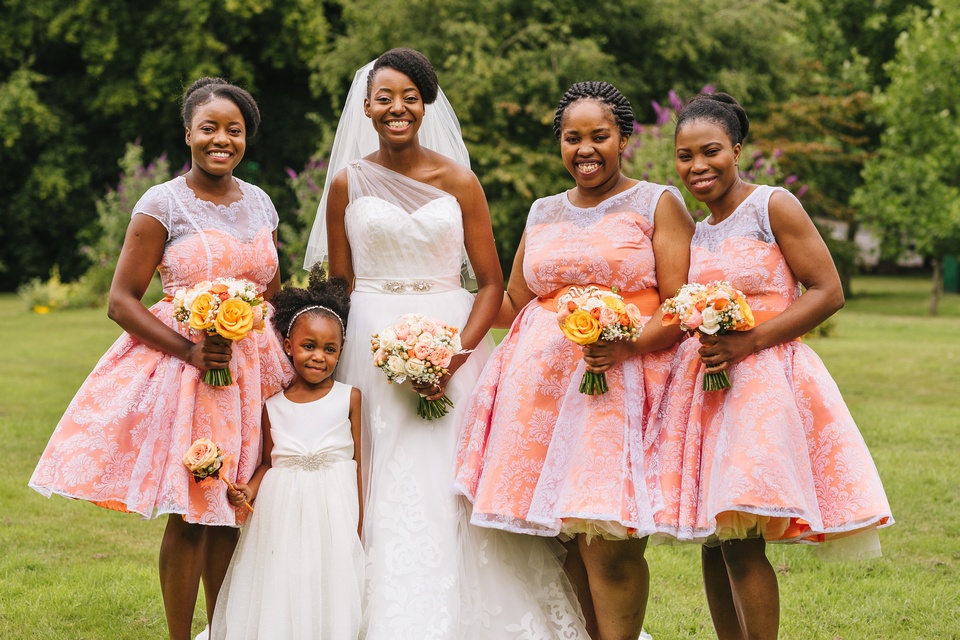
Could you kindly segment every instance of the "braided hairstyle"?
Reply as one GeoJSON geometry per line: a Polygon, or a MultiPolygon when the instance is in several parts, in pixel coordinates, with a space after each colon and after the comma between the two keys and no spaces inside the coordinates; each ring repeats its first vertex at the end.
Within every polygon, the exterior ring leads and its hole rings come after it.
{"type": "Polygon", "coordinates": [[[270,321],[281,338],[288,338],[297,320],[306,315],[322,315],[338,321],[341,326],[345,328],[349,312],[350,300],[347,281],[342,278],[329,278],[319,261],[311,269],[307,288],[286,285],[275,294],[271,302],[275,308],[270,321]],[[323,308],[303,310],[314,306],[323,308]]]}
{"type": "Polygon", "coordinates": [[[400,72],[409,77],[413,81],[419,92],[424,104],[431,104],[436,100],[439,90],[439,84],[434,67],[426,57],[418,51],[407,48],[394,48],[384,53],[376,60],[367,80],[367,96],[369,97],[373,87],[373,80],[378,70],[382,68],[390,68],[400,72]]]}
{"type": "Polygon", "coordinates": [[[227,99],[235,104],[243,116],[248,137],[253,139],[259,128],[261,117],[257,104],[249,92],[220,78],[202,77],[191,84],[184,94],[182,101],[181,118],[185,127],[189,129],[196,109],[217,98],[227,99]]]}
{"type": "Polygon", "coordinates": [[[566,109],[572,105],[582,100],[594,100],[609,108],[616,121],[621,136],[629,136],[633,133],[634,117],[630,103],[624,95],[611,84],[603,81],[588,81],[574,84],[565,92],[559,103],[555,116],[553,126],[555,137],[559,140],[561,136],[562,120],[566,109]]]}
{"type": "Polygon", "coordinates": [[[686,123],[695,121],[706,120],[717,124],[723,128],[734,145],[743,143],[749,132],[749,121],[746,113],[738,101],[728,94],[720,92],[713,94],[699,94],[688,103],[679,114],[675,132],[675,136],[686,123]]]}

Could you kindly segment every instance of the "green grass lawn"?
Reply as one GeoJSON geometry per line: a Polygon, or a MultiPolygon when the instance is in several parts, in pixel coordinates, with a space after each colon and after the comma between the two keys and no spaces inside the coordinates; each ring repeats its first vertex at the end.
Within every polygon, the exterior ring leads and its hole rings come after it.
{"type": "MultiPolygon", "coordinates": [[[[808,547],[772,546],[769,555],[779,574],[782,603],[782,639],[960,639],[960,379],[960,295],[947,295],[938,318],[926,317],[928,280],[908,278],[860,278],[854,282],[855,296],[835,318],[834,336],[808,340],[834,374],[873,454],[898,522],[880,533],[884,557],[860,563],[822,563],[808,547]]],[[[0,468],[0,639],[77,639],[164,638],[166,633],[156,567],[163,521],[150,521],[55,497],[47,500],[25,486],[50,433],[80,383],[119,332],[101,310],[71,311],[46,315],[29,315],[15,296],[0,296],[0,326],[4,355],[0,363],[0,437],[5,446],[4,464],[0,468]]],[[[698,547],[660,546],[648,551],[652,580],[646,627],[659,640],[714,637],[700,584],[698,547]]],[[[204,625],[199,606],[195,618],[196,632],[204,625]]]]}

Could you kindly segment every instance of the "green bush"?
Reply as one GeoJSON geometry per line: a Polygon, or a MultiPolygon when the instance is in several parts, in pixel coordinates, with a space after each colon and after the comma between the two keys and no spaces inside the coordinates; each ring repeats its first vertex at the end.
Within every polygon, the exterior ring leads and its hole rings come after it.
{"type": "MultiPolygon", "coordinates": [[[[74,282],[63,282],[60,278],[59,268],[54,266],[47,281],[36,278],[18,288],[18,294],[31,310],[44,312],[69,308],[95,307],[105,305],[128,224],[135,204],[149,188],[173,178],[166,156],[161,156],[147,166],[143,167],[143,149],[139,143],[128,144],[125,154],[119,163],[121,170],[118,184],[96,202],[97,222],[80,232],[81,251],[91,264],[84,274],[74,282]]],[[[160,298],[158,279],[156,275],[144,299],[160,298]]]]}

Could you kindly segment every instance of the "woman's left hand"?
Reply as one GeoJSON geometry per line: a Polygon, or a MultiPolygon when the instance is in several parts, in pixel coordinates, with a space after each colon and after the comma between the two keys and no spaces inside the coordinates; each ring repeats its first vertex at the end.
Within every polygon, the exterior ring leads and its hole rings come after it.
{"type": "Polygon", "coordinates": [[[756,351],[751,330],[745,331],[732,331],[724,334],[710,335],[699,335],[700,347],[699,354],[706,367],[706,373],[716,373],[726,370],[756,351]]]}
{"type": "Polygon", "coordinates": [[[636,355],[636,343],[629,340],[620,340],[612,341],[600,340],[592,344],[583,346],[582,351],[587,371],[594,373],[602,373],[636,355]]]}
{"type": "Polygon", "coordinates": [[[428,400],[439,400],[445,393],[445,389],[451,377],[452,373],[448,373],[441,376],[437,383],[419,383],[411,380],[411,385],[416,392],[428,400]]]}

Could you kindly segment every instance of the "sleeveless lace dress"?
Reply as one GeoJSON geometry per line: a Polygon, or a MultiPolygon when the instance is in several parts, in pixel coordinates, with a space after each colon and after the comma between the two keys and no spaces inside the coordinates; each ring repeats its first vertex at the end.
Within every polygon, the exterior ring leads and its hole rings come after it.
{"type": "Polygon", "coordinates": [[[473,295],[459,286],[464,242],[461,208],[454,196],[362,159],[348,166],[349,202],[344,219],[356,278],[344,350],[336,378],[359,388],[363,395],[364,545],[368,558],[362,638],[387,640],[578,638],[583,627],[553,546],[521,536],[496,535],[469,525],[469,505],[452,491],[456,444],[463,413],[492,343],[483,342],[452,378],[445,392],[456,406],[445,417],[427,422],[416,415],[417,396],[408,385],[388,384],[386,376],[373,365],[369,338],[405,313],[420,313],[462,329],[473,306],[473,295]]]}
{"type": "MultiPolygon", "coordinates": [[[[197,438],[208,437],[220,446],[226,457],[223,473],[232,481],[246,482],[260,462],[262,400],[281,390],[294,372],[273,330],[267,329],[234,343],[230,367],[235,384],[221,388],[203,384],[200,370],[149,347],[124,332],[102,358],[81,387],[54,432],[29,483],[32,488],[47,496],[53,493],[148,517],[169,513],[182,514],[188,522],[235,526],[245,518],[245,510],[236,510],[227,499],[223,483],[210,481],[197,484],[181,462],[182,456],[197,438]]],[[[182,177],[147,190],[132,212],[157,218],[169,232],[159,270],[164,291],[169,298],[180,288],[218,277],[245,278],[265,289],[276,273],[278,261],[272,235],[279,218],[268,196],[257,187],[237,179],[243,198],[227,207],[198,199],[182,177]]],[[[201,336],[173,320],[173,304],[165,298],[149,310],[170,328],[197,341],[201,336]]]]}
{"type": "MultiPolygon", "coordinates": [[[[831,376],[814,350],[798,341],[791,341],[756,352],[729,369],[730,390],[702,392],[703,365],[698,356],[699,341],[687,338],[678,351],[675,372],[660,412],[659,455],[665,509],[656,515],[660,530],[674,538],[707,543],[761,535],[768,542],[831,543],[820,550],[846,557],[861,557],[880,554],[876,529],[893,523],[890,507],[869,451],[831,376]]],[[[699,221],[692,241],[690,281],[705,283],[724,279],[743,292],[758,318],[783,312],[801,293],[800,286],[787,264],[770,227],[768,205],[775,188],[761,185],[727,218],[716,224],[699,221]]]]}
{"type": "Polygon", "coordinates": [[[567,286],[595,284],[617,289],[628,300],[636,300],[646,321],[660,304],[652,243],[655,209],[661,197],[681,197],[676,189],[643,181],[592,208],[574,207],[563,193],[534,202],[526,224],[524,275],[529,289],[539,296],[523,308],[485,368],[469,406],[458,452],[457,489],[473,501],[473,522],[481,526],[546,536],[584,534],[614,539],[645,536],[655,531],[653,513],[661,506],[654,468],[648,459],[657,436],[649,428],[650,417],[656,414],[675,347],[632,358],[606,372],[609,392],[595,397],[578,392],[585,368],[579,347],[564,337],[556,321],[555,293],[567,286]]]}

